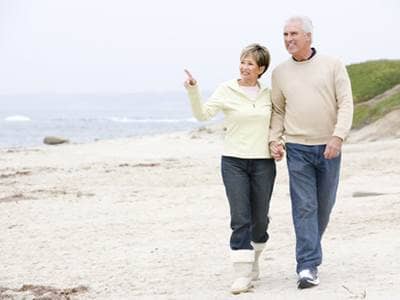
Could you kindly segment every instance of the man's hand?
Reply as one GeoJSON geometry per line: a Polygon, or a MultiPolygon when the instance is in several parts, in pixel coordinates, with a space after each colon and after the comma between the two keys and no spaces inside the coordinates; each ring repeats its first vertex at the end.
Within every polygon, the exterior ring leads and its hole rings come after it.
{"type": "Polygon", "coordinates": [[[278,161],[282,160],[283,157],[285,152],[284,149],[283,145],[281,143],[274,141],[273,141],[269,144],[271,155],[276,161],[278,161]]]}
{"type": "Polygon", "coordinates": [[[342,139],[336,136],[333,136],[328,142],[325,149],[324,154],[325,159],[331,159],[336,157],[340,155],[343,141],[342,139]]]}

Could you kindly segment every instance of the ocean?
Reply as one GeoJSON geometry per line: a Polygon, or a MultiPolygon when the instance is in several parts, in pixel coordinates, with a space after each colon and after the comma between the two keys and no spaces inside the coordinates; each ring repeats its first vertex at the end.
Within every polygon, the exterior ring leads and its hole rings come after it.
{"type": "Polygon", "coordinates": [[[26,147],[42,145],[44,136],[58,136],[69,139],[73,143],[84,143],[102,139],[110,139],[149,135],[179,131],[188,131],[211,123],[201,123],[194,119],[191,112],[189,100],[184,92],[168,92],[166,93],[144,93],[117,95],[0,95],[0,148],[17,147],[26,147]]]}

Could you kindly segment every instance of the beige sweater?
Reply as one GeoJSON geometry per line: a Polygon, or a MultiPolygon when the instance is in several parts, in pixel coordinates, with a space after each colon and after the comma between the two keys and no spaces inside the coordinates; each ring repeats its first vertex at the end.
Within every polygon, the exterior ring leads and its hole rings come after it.
{"type": "Polygon", "coordinates": [[[336,58],[317,54],[308,61],[296,62],[291,58],[275,68],[272,74],[272,95],[273,109],[271,123],[270,141],[279,141],[284,135],[286,142],[310,145],[326,144],[333,135],[345,139],[351,128],[353,112],[353,101],[350,81],[345,66],[336,58]]]}
{"type": "Polygon", "coordinates": [[[248,159],[271,158],[269,151],[268,141],[271,111],[271,102],[269,89],[259,83],[260,87],[260,91],[255,99],[251,99],[239,86],[237,80],[231,80],[220,85],[205,104],[202,102],[200,93],[197,86],[188,88],[188,93],[191,103],[193,114],[198,120],[202,121],[210,119],[219,112],[223,112],[224,116],[224,125],[226,129],[226,133],[224,143],[223,155],[228,156],[248,159]]]}

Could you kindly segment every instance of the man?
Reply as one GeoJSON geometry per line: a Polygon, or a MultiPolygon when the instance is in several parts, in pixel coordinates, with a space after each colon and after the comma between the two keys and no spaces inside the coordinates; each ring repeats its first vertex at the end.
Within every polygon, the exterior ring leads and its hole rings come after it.
{"type": "Polygon", "coordinates": [[[287,157],[290,185],[290,193],[292,205],[292,214],[296,237],[296,255],[298,279],[298,288],[308,288],[319,284],[318,273],[318,267],[322,261],[321,238],[327,226],[330,214],[335,202],[340,169],[342,143],[351,128],[353,109],[353,102],[350,81],[345,67],[338,59],[319,54],[316,49],[311,47],[312,41],[312,22],[308,17],[296,16],[286,21],[284,28],[284,41],[287,50],[292,57],[275,68],[272,74],[272,97],[273,107],[270,138],[270,148],[272,156],[277,160],[282,159],[285,148],[287,157]]]}

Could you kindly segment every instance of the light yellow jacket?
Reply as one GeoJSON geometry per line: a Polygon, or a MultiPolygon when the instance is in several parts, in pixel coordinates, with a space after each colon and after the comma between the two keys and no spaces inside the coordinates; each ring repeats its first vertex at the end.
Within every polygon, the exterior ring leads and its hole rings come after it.
{"type": "Polygon", "coordinates": [[[200,121],[209,120],[219,112],[222,111],[224,115],[224,126],[226,130],[224,145],[223,155],[233,157],[249,159],[271,158],[268,145],[270,121],[272,104],[271,105],[270,90],[259,82],[260,90],[255,100],[250,99],[240,87],[237,80],[235,79],[221,84],[211,96],[206,103],[202,103],[200,93],[197,86],[187,88],[194,117],[200,121]]]}

